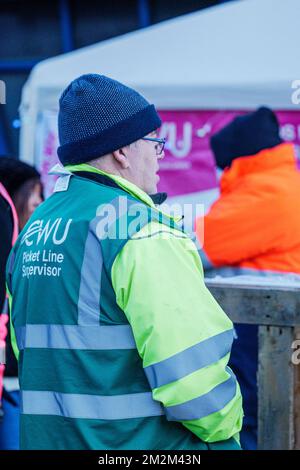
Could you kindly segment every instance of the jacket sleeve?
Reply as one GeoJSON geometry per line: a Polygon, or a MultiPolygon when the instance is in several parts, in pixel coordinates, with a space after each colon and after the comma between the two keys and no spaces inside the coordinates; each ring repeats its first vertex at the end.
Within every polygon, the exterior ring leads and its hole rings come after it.
{"type": "Polygon", "coordinates": [[[15,245],[14,247],[11,251],[6,265],[6,292],[8,297],[9,305],[9,311],[10,331],[10,335],[11,347],[15,356],[15,357],[18,361],[19,358],[19,353],[15,332],[12,321],[12,306],[13,298],[11,292],[11,260],[14,255],[14,253],[15,245]]]}
{"type": "Polygon", "coordinates": [[[235,436],[241,429],[243,413],[240,389],[235,377],[227,365],[229,358],[233,336],[232,324],[204,285],[202,266],[195,246],[188,238],[179,232],[163,230],[153,222],[147,228],[147,234],[140,232],[136,238],[128,241],[117,257],[112,268],[112,280],[118,304],[125,313],[132,328],[138,351],[142,359],[144,370],[152,390],[153,398],[163,404],[167,420],[179,422],[204,441],[214,442],[228,439],[235,436]]]}
{"type": "Polygon", "coordinates": [[[10,335],[11,347],[17,361],[18,361],[19,357],[19,349],[18,349],[16,337],[14,327],[13,327],[11,314],[12,310],[12,297],[10,293],[8,287],[7,289],[7,293],[9,300],[9,309],[10,313],[9,317],[10,325],[10,335]]]}
{"type": "MultiPolygon", "coordinates": [[[[266,194],[263,198],[261,195],[235,194],[233,193],[222,197],[217,201],[213,205],[208,213],[204,218],[203,253],[210,262],[213,267],[225,266],[238,264],[243,261],[258,257],[267,252],[276,249],[284,243],[284,228],[283,217],[286,212],[281,206],[285,201],[275,201],[272,194],[266,194]]],[[[200,233],[200,229],[203,225],[203,217],[196,220],[196,232],[199,239],[200,233]]]]}

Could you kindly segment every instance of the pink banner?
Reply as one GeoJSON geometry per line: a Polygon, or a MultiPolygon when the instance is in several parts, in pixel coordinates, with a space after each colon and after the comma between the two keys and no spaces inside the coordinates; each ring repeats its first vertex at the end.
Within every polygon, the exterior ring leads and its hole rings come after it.
{"type": "MultiPolygon", "coordinates": [[[[247,111],[159,111],[163,122],[159,132],[160,137],[167,137],[165,157],[160,163],[160,177],[159,190],[167,192],[169,196],[182,195],[217,188],[216,170],[213,156],[208,144],[211,136],[231,121],[234,117],[245,113],[247,111]]],[[[58,145],[57,130],[57,114],[53,111],[47,111],[41,116],[37,132],[36,165],[42,174],[46,197],[52,193],[56,177],[48,175],[48,170],[58,162],[56,151],[58,145]]],[[[283,139],[300,145],[300,111],[278,111],[277,113],[281,127],[281,134],[283,139]]]]}
{"type": "Polygon", "coordinates": [[[44,111],[39,117],[37,126],[36,139],[36,143],[35,150],[36,148],[35,164],[41,175],[42,182],[44,187],[44,196],[47,197],[51,195],[53,191],[57,177],[53,175],[49,175],[49,171],[59,162],[57,154],[58,140],[57,117],[57,111],[44,111]]]}
{"type": "MultiPolygon", "coordinates": [[[[159,135],[167,138],[165,157],[160,163],[160,177],[159,190],[167,192],[169,196],[181,195],[211,189],[217,186],[216,172],[214,159],[209,147],[209,140],[212,135],[226,125],[235,117],[248,111],[159,111],[163,122],[159,135]]],[[[300,111],[277,111],[277,115],[281,126],[281,135],[284,140],[300,145],[300,111]]]]}

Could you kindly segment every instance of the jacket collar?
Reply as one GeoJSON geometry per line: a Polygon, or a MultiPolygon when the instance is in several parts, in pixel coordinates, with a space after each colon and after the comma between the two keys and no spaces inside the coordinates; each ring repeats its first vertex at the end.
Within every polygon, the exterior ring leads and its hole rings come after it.
{"type": "Polygon", "coordinates": [[[223,173],[220,182],[221,191],[222,193],[231,191],[234,186],[244,178],[251,174],[267,172],[279,167],[296,168],[296,158],[294,145],[290,143],[283,143],[272,148],[263,150],[254,155],[234,159],[230,167],[226,168],[223,173]]]}
{"type": "Polygon", "coordinates": [[[182,217],[172,216],[162,211],[156,207],[156,204],[160,204],[164,202],[167,197],[167,193],[160,193],[150,196],[142,190],[132,183],[122,177],[110,174],[102,170],[96,168],[88,164],[83,163],[83,164],[72,165],[68,165],[64,167],[59,164],[55,165],[50,171],[49,174],[52,174],[62,176],[70,175],[77,172],[87,172],[105,176],[115,182],[117,186],[121,188],[125,191],[143,202],[147,205],[162,213],[165,216],[173,220],[178,223],[182,220],[182,217]]]}
{"type": "Polygon", "coordinates": [[[84,164],[72,165],[67,165],[65,168],[72,173],[78,171],[84,171],[96,173],[103,175],[110,178],[114,181],[124,190],[136,198],[140,199],[141,201],[150,206],[155,207],[154,203],[149,195],[132,183],[122,177],[111,174],[104,171],[96,168],[88,164],[82,163],[84,164]]]}

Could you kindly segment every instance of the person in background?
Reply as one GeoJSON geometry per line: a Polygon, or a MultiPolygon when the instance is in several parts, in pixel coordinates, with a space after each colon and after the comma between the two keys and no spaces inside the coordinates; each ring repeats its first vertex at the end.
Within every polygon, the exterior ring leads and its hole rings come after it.
{"type": "MultiPolygon", "coordinates": [[[[207,278],[214,275],[228,276],[246,274],[276,276],[282,275],[295,277],[300,274],[300,174],[297,168],[297,160],[294,145],[290,143],[284,143],[280,137],[278,121],[273,111],[264,106],[255,111],[236,118],[211,138],[211,146],[218,167],[224,170],[220,182],[220,196],[203,218],[196,220],[196,230],[199,240],[204,222],[204,242],[201,254],[207,278]]],[[[234,325],[238,338],[233,344],[230,365],[237,375],[241,388],[244,401],[245,417],[241,439],[243,449],[255,449],[257,444],[257,389],[258,333],[257,327],[252,325],[234,325]]]]}
{"type": "Polygon", "coordinates": [[[43,200],[43,189],[39,172],[34,167],[23,162],[10,157],[0,157],[0,181],[6,189],[10,196],[13,202],[17,212],[19,220],[19,230],[21,231],[36,208],[43,200]]]}
{"type": "Polygon", "coordinates": [[[5,300],[5,269],[8,256],[13,244],[16,240],[18,231],[22,229],[36,208],[43,200],[42,186],[39,174],[35,168],[11,157],[0,157],[0,222],[1,226],[0,235],[1,246],[0,255],[0,303],[2,310],[0,317],[0,343],[2,347],[2,351],[6,350],[6,365],[0,365],[0,376],[3,380],[0,384],[0,398],[2,396],[3,407],[2,412],[3,416],[0,425],[0,449],[15,450],[19,448],[19,399],[18,372],[17,363],[11,347],[8,317],[8,304],[5,300]]]}
{"type": "Polygon", "coordinates": [[[2,403],[3,380],[6,358],[6,344],[5,342],[7,334],[8,312],[8,304],[6,296],[5,281],[5,269],[8,256],[13,244],[16,240],[18,232],[18,222],[15,208],[11,199],[4,186],[0,183],[0,247],[1,245],[0,254],[0,424],[2,421],[3,416],[2,403]]]}

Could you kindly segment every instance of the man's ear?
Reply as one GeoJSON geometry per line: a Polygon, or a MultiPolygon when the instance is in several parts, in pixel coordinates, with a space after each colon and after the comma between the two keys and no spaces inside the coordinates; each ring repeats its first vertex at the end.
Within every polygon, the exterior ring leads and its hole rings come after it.
{"type": "Polygon", "coordinates": [[[112,154],[114,158],[119,164],[122,168],[122,169],[126,169],[130,167],[129,160],[128,160],[125,147],[122,148],[112,152],[112,154]]]}

